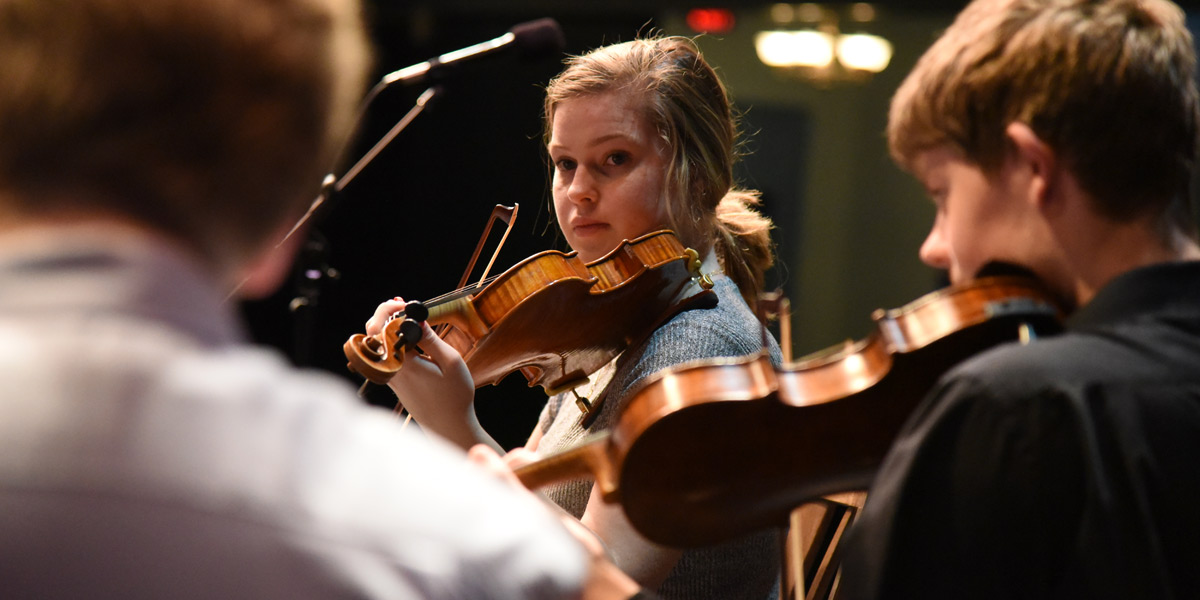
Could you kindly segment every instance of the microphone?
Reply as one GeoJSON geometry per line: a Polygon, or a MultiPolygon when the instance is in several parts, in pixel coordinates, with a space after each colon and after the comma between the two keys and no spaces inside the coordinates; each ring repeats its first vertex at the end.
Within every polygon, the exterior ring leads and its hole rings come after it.
{"type": "Polygon", "coordinates": [[[414,84],[422,82],[434,71],[440,67],[503,51],[510,48],[514,49],[525,57],[529,57],[563,51],[565,44],[563,33],[557,21],[551,18],[544,18],[519,24],[513,27],[505,34],[494,39],[444,54],[424,62],[395,71],[383,77],[381,84],[386,86],[395,83],[414,84]]]}

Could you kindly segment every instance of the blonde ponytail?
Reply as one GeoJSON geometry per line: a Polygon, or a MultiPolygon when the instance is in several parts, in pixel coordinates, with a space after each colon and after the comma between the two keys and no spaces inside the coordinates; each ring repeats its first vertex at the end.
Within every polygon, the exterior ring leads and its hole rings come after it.
{"type": "Polygon", "coordinates": [[[774,223],[755,209],[762,202],[758,191],[733,189],[723,197],[716,208],[716,232],[714,248],[723,270],[738,286],[743,297],[752,308],[756,306],[759,294],[764,285],[765,271],[774,264],[774,247],[769,235],[774,223]]]}

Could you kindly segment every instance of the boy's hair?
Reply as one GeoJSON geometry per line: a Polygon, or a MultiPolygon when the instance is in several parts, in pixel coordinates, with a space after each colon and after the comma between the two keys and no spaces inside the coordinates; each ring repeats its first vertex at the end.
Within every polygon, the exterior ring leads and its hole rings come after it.
{"type": "Polygon", "coordinates": [[[247,260],[291,216],[298,216],[319,190],[321,177],[348,131],[363,90],[369,54],[357,0],[0,0],[0,191],[6,211],[35,215],[65,211],[109,213],[133,219],[185,242],[220,268],[247,260]]]}
{"type": "Polygon", "coordinates": [[[1167,224],[1192,233],[1189,188],[1196,148],[1198,110],[1193,42],[1179,7],[1164,0],[975,0],[920,60],[893,97],[887,134],[894,159],[908,170],[919,153],[947,143],[989,173],[999,168],[1007,156],[1006,126],[1013,122],[1025,123],[1060,155],[1095,201],[1098,212],[1118,221],[1145,215],[1162,215],[1167,224]]]}

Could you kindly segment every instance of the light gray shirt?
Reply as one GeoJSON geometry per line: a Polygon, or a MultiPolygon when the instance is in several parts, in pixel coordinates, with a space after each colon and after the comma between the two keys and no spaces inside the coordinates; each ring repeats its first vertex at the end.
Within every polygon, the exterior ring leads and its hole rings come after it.
{"type": "Polygon", "coordinates": [[[574,598],[584,574],[584,552],[543,506],[466,462],[461,451],[401,428],[388,412],[363,406],[347,383],[325,374],[297,371],[275,352],[247,345],[230,305],[191,260],[162,243],[97,234],[0,240],[0,589],[6,597],[237,598],[574,598]]]}

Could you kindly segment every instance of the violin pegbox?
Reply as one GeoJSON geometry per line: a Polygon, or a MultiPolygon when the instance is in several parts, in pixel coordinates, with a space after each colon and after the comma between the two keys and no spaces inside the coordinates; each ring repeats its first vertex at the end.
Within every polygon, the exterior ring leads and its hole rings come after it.
{"type": "Polygon", "coordinates": [[[423,334],[422,324],[428,317],[428,309],[420,302],[414,301],[407,304],[404,311],[391,315],[380,333],[376,335],[354,334],[344,345],[343,349],[348,360],[347,369],[362,376],[371,382],[382,385],[387,383],[403,365],[405,352],[416,347],[423,334]]]}
{"type": "Polygon", "coordinates": [[[384,340],[379,336],[369,336],[359,333],[352,336],[343,344],[343,351],[347,358],[347,368],[351,371],[364,377],[367,381],[381,385],[386,384],[399,369],[403,359],[403,353],[390,352],[384,340]]]}

